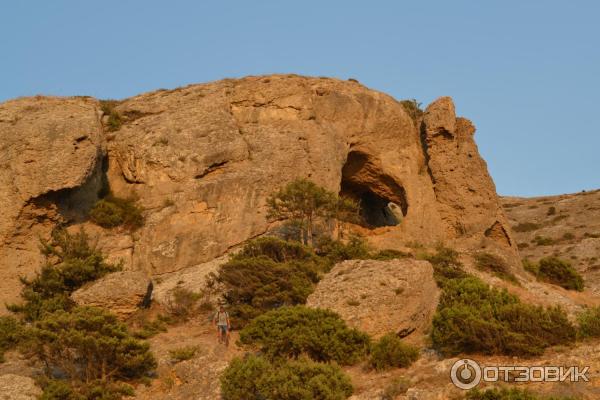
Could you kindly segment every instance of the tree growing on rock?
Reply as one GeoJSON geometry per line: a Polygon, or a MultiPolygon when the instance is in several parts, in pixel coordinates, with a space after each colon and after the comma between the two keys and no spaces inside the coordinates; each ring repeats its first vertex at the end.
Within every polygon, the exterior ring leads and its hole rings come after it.
{"type": "Polygon", "coordinates": [[[349,199],[341,197],[309,180],[300,178],[291,182],[271,195],[267,200],[269,210],[268,217],[276,219],[286,219],[296,224],[300,227],[303,244],[312,246],[316,223],[320,221],[334,220],[335,222],[350,220],[357,215],[358,207],[357,203],[349,199]]]}

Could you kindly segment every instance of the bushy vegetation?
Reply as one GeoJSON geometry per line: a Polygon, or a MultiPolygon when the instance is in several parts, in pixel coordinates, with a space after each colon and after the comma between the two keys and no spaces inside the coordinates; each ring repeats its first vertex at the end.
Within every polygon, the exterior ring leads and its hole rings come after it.
{"type": "Polygon", "coordinates": [[[590,337],[600,337],[600,307],[592,307],[585,310],[581,313],[578,316],[579,332],[581,336],[585,338],[590,337]]]}
{"type": "Polygon", "coordinates": [[[227,302],[234,327],[241,327],[254,318],[269,310],[287,305],[304,304],[319,278],[322,266],[317,259],[311,260],[291,260],[284,262],[277,262],[266,256],[262,256],[245,258],[239,257],[233,259],[221,266],[215,278],[224,288],[224,298],[227,302]]]}
{"type": "Polygon", "coordinates": [[[0,319],[0,363],[4,361],[4,353],[8,350],[12,349],[18,344],[20,340],[22,335],[23,327],[21,323],[15,318],[11,316],[2,316],[0,319]]]}
{"type": "Polygon", "coordinates": [[[515,275],[511,272],[509,267],[503,259],[496,255],[484,252],[480,252],[475,255],[475,260],[477,268],[481,270],[490,272],[496,276],[502,279],[518,284],[518,281],[515,275]]]}
{"type": "Polygon", "coordinates": [[[197,346],[187,346],[168,351],[173,360],[178,361],[183,361],[188,360],[194,357],[197,353],[199,349],[197,346]]]}
{"type": "Polygon", "coordinates": [[[122,266],[107,263],[101,253],[90,243],[87,235],[83,230],[73,235],[64,230],[55,230],[52,234],[51,242],[42,242],[42,252],[47,256],[47,261],[33,279],[20,278],[24,286],[21,295],[24,303],[9,306],[9,310],[22,314],[26,321],[33,321],[42,317],[44,313],[53,312],[59,310],[68,310],[73,307],[73,302],[69,299],[70,294],[88,282],[93,281],[109,273],[120,270],[122,266]]]}
{"type": "Polygon", "coordinates": [[[25,340],[29,350],[35,355],[55,374],[58,370],[69,382],[73,391],[88,391],[92,383],[99,382],[108,383],[141,378],[156,367],[156,362],[149,350],[148,344],[131,336],[125,325],[118,320],[116,316],[102,309],[91,307],[77,307],[69,312],[61,310],[46,314],[27,331],[25,340]]]}
{"type": "Polygon", "coordinates": [[[443,288],[446,282],[451,280],[464,278],[468,276],[458,258],[458,253],[452,249],[441,246],[438,246],[435,253],[424,256],[432,265],[434,270],[434,277],[439,287],[443,288]]]}
{"type": "Polygon", "coordinates": [[[415,123],[423,116],[422,104],[415,99],[407,99],[405,100],[401,100],[400,103],[404,109],[415,123]]]}
{"type": "Polygon", "coordinates": [[[474,276],[466,278],[447,280],[444,285],[438,308],[432,323],[431,339],[434,348],[446,355],[479,352],[486,354],[531,355],[541,354],[546,347],[561,344],[567,344],[575,340],[575,329],[562,309],[558,307],[545,308],[521,303],[519,299],[506,291],[492,288],[474,276]]]}
{"type": "Polygon", "coordinates": [[[553,245],[555,242],[555,240],[551,238],[539,235],[536,235],[533,240],[532,242],[536,244],[538,246],[546,246],[553,245]]]}
{"type": "Polygon", "coordinates": [[[96,224],[105,228],[111,228],[119,226],[123,226],[128,229],[133,230],[140,228],[144,223],[144,219],[142,209],[137,205],[135,200],[131,198],[125,199],[110,194],[96,202],[89,214],[91,220],[96,224]]]}
{"type": "Polygon", "coordinates": [[[419,358],[419,350],[414,346],[404,343],[396,334],[390,333],[379,339],[372,347],[370,352],[369,365],[376,370],[384,370],[390,368],[404,368],[409,366],[419,358]]]}
{"type": "Polygon", "coordinates": [[[515,388],[491,388],[483,391],[476,389],[470,391],[465,395],[465,400],[577,400],[573,397],[555,396],[544,396],[535,394],[525,389],[515,388]]]}
{"type": "Polygon", "coordinates": [[[570,262],[553,256],[542,258],[537,264],[529,260],[524,260],[523,265],[525,269],[536,276],[540,280],[554,284],[569,290],[584,291],[584,282],[583,278],[572,266],[570,262]]]}
{"type": "Polygon", "coordinates": [[[178,321],[185,321],[189,320],[191,316],[197,314],[198,303],[202,296],[201,294],[179,286],[177,286],[168,292],[167,298],[165,302],[165,307],[170,316],[171,316],[178,321]]]}
{"type": "Polygon", "coordinates": [[[341,364],[350,365],[359,361],[367,354],[370,344],[369,336],[355,329],[349,328],[336,312],[322,309],[313,309],[303,306],[294,307],[283,307],[269,312],[252,320],[240,333],[240,342],[246,345],[258,347],[265,356],[271,359],[286,357],[297,358],[304,354],[315,361],[335,361],[341,364]]]}
{"type": "Polygon", "coordinates": [[[242,359],[238,357],[232,361],[221,376],[221,390],[223,400],[342,400],[348,398],[353,392],[351,381],[336,364],[317,363],[307,359],[271,361],[261,357],[249,356],[242,359]]]}
{"type": "Polygon", "coordinates": [[[539,224],[530,222],[522,222],[512,227],[515,232],[528,232],[532,231],[537,230],[541,227],[539,224]]]}
{"type": "Polygon", "coordinates": [[[13,347],[17,341],[22,351],[41,360],[46,367],[46,378],[40,380],[44,392],[40,399],[53,400],[117,400],[133,393],[133,389],[122,381],[130,382],[142,378],[157,365],[149,349],[148,344],[135,338],[116,316],[107,311],[91,307],[76,307],[69,297],[72,292],[89,282],[120,269],[120,265],[107,264],[102,254],[92,245],[84,231],[73,235],[63,230],[55,230],[49,242],[42,242],[41,250],[47,258],[39,273],[31,280],[23,279],[22,304],[9,306],[10,310],[18,314],[21,319],[3,319],[0,324],[0,345],[7,342],[13,347]],[[60,381],[52,378],[61,375],[60,381]]]}
{"type": "Polygon", "coordinates": [[[392,400],[396,399],[400,395],[405,394],[411,385],[411,381],[403,377],[398,377],[400,378],[393,379],[386,387],[383,391],[381,395],[381,400],[392,400]]]}
{"type": "Polygon", "coordinates": [[[101,109],[108,118],[106,124],[108,132],[111,132],[119,130],[123,123],[123,119],[121,115],[117,112],[115,108],[118,104],[118,101],[114,100],[100,100],[101,109]]]}

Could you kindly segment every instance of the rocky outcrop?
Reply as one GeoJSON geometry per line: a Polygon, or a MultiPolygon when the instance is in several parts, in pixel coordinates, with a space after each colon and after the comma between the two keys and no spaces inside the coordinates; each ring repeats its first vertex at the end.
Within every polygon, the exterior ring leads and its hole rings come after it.
{"type": "Polygon", "coordinates": [[[0,294],[0,303],[15,300],[20,290],[19,276],[32,274],[43,262],[39,249],[39,237],[46,237],[53,226],[64,221],[77,219],[94,200],[102,184],[101,163],[105,151],[103,131],[99,116],[98,102],[90,98],[62,98],[34,97],[13,100],[0,104],[0,203],[2,207],[0,214],[0,294]]]}
{"type": "Polygon", "coordinates": [[[317,287],[307,300],[307,306],[330,309],[338,313],[350,325],[376,337],[392,332],[413,340],[420,340],[429,326],[437,305],[439,291],[433,278],[433,268],[429,262],[410,259],[397,259],[386,261],[364,260],[349,260],[338,264],[318,283],[317,287]]]}
{"type": "Polygon", "coordinates": [[[444,97],[428,107],[423,120],[413,120],[400,102],[387,95],[369,89],[353,81],[283,75],[227,80],[144,94],[120,102],[113,111],[121,116],[122,125],[101,131],[100,103],[90,98],[27,98],[0,104],[0,133],[3,139],[0,153],[10,166],[9,173],[0,172],[2,201],[12,205],[2,219],[1,300],[12,301],[18,291],[18,274],[29,273],[39,265],[37,235],[46,236],[48,229],[60,221],[76,222],[84,218],[86,206],[96,196],[103,179],[118,197],[137,196],[146,213],[146,225],[133,234],[116,230],[99,232],[99,247],[114,259],[122,256],[128,269],[142,270],[154,276],[180,271],[212,260],[246,240],[266,232],[271,226],[266,217],[266,198],[273,191],[296,177],[308,178],[325,187],[359,200],[365,220],[363,232],[375,248],[398,248],[407,242],[454,242],[472,247],[492,246],[501,248],[515,263],[518,258],[496,196],[494,186],[472,138],[474,127],[466,120],[455,116],[452,101],[444,97]]]}
{"type": "Polygon", "coordinates": [[[0,375],[0,400],[36,400],[42,393],[41,389],[36,384],[33,378],[12,374],[7,374],[3,375],[0,375]]]}
{"type": "Polygon", "coordinates": [[[456,118],[454,105],[450,97],[442,97],[430,104],[425,111],[423,129],[424,142],[428,159],[427,163],[436,197],[436,205],[443,223],[444,236],[448,238],[473,237],[481,237],[481,233],[493,244],[512,250],[511,253],[516,254],[516,246],[511,236],[510,230],[495,190],[495,186],[488,172],[486,163],[480,156],[473,137],[475,128],[471,122],[464,118],[456,118]]]}
{"type": "Polygon", "coordinates": [[[152,284],[145,273],[140,271],[121,271],[109,274],[75,291],[71,296],[72,300],[79,305],[84,306],[92,306],[104,308],[110,310],[122,319],[125,319],[134,313],[141,307],[148,304],[151,298],[152,292],[152,284]]]}

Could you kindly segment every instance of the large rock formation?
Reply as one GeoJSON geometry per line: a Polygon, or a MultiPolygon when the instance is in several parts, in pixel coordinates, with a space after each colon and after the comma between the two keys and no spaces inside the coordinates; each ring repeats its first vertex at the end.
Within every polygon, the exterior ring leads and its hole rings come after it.
{"type": "Polygon", "coordinates": [[[110,238],[118,234],[119,251],[127,254],[128,268],[159,275],[210,261],[238,244],[269,230],[264,199],[273,191],[296,177],[306,177],[329,189],[359,199],[368,225],[364,232],[375,246],[393,248],[409,241],[454,241],[463,246],[495,246],[516,261],[518,257],[496,197],[495,189],[473,140],[473,126],[466,120],[456,117],[451,99],[442,97],[427,108],[424,118],[412,120],[402,104],[391,97],[350,81],[282,75],[228,80],[145,94],[122,101],[115,109],[124,123],[115,131],[102,130],[100,103],[90,98],[28,98],[0,104],[0,153],[5,164],[0,171],[0,197],[7,206],[0,219],[2,300],[12,300],[18,289],[17,275],[29,272],[38,265],[37,238],[58,222],[79,222],[105,179],[116,196],[137,196],[147,213],[146,225],[127,239],[121,231],[102,231],[100,243],[116,243],[110,238]],[[395,218],[389,219],[387,204],[392,203],[395,218]]]}
{"type": "Polygon", "coordinates": [[[42,393],[42,391],[36,384],[33,378],[12,374],[0,375],[0,400],[37,400],[42,393]]]}
{"type": "Polygon", "coordinates": [[[376,337],[392,332],[416,341],[420,340],[430,326],[439,295],[439,290],[433,278],[433,268],[429,262],[410,259],[396,259],[387,261],[363,260],[349,260],[336,265],[319,283],[316,290],[308,297],[307,306],[330,309],[338,313],[349,325],[376,337]]]}

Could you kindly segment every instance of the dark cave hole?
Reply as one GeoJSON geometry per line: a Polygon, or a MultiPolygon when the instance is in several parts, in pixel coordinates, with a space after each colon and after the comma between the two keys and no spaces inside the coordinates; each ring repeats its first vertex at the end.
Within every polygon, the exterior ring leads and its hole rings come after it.
{"type": "Polygon", "coordinates": [[[389,176],[383,173],[365,153],[355,151],[349,153],[346,163],[343,168],[340,194],[356,200],[359,204],[360,208],[359,212],[364,226],[371,228],[398,225],[407,213],[408,207],[404,188],[389,176]]]}

